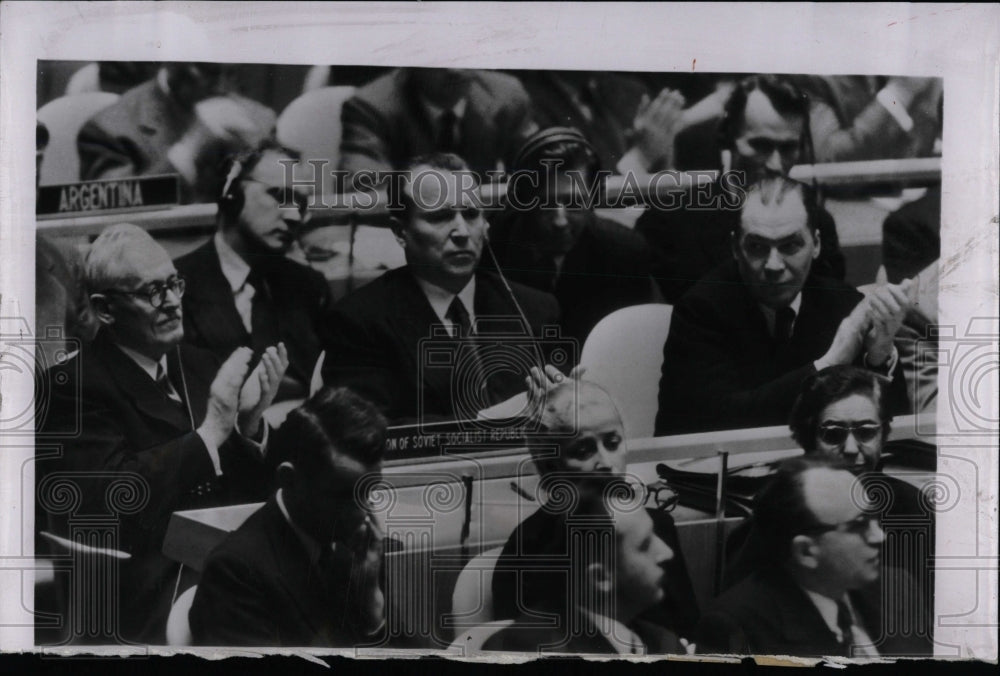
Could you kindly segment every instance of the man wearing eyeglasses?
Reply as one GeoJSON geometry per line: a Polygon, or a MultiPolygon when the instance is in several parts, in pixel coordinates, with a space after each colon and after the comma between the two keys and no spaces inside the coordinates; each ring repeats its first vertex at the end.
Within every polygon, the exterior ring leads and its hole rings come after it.
{"type": "MultiPolygon", "coordinates": [[[[161,553],[168,522],[174,511],[254,501],[266,491],[266,427],[261,420],[263,411],[272,403],[288,361],[284,345],[268,346],[258,366],[250,373],[251,350],[239,348],[222,364],[210,353],[183,344],[182,301],[186,287],[163,248],[137,226],[125,224],[108,227],[92,245],[85,263],[86,284],[100,328],[92,343],[83,347],[80,354],[52,369],[36,420],[40,441],[51,439],[62,444],[63,453],[49,461],[40,457],[38,498],[49,514],[66,514],[58,503],[59,481],[72,481],[81,498],[67,525],[54,518],[48,526],[65,536],[75,514],[109,515],[118,521],[118,539],[112,544],[131,558],[121,563],[119,588],[100,592],[114,592],[120,621],[103,640],[163,643],[166,620],[179,568],[161,553]],[[122,503],[122,486],[130,490],[130,504],[122,503]]],[[[112,624],[113,609],[79,589],[83,596],[70,599],[102,617],[102,624],[112,624]]]]}
{"type": "Polygon", "coordinates": [[[784,424],[804,378],[828,366],[854,363],[882,375],[888,384],[891,413],[907,412],[908,403],[902,374],[894,371],[898,357],[892,342],[912,301],[911,283],[881,285],[864,302],[862,294],[845,283],[816,274],[813,269],[822,245],[815,223],[817,217],[800,184],[781,178],[766,178],[749,189],[731,242],[732,260],[713,271],[680,299],[674,308],[664,354],[656,428],[657,435],[784,424]]]}
{"type": "Polygon", "coordinates": [[[265,144],[251,152],[231,158],[218,191],[217,233],[207,243],[174,262],[190,286],[183,300],[185,341],[209,350],[222,360],[239,346],[251,347],[258,355],[268,346],[282,341],[288,349],[289,366],[275,400],[306,398],[321,346],[321,338],[331,301],[329,286],[321,274],[286,257],[307,220],[307,194],[290,188],[292,158],[277,145],[265,144]]]}
{"type": "Polygon", "coordinates": [[[882,564],[881,557],[885,537],[876,507],[851,473],[835,466],[829,460],[797,459],[785,463],[755,500],[753,518],[767,553],[753,574],[715,600],[700,621],[695,635],[699,653],[769,654],[774,655],[863,657],[931,655],[932,642],[926,616],[914,601],[915,589],[908,575],[882,564]]]}

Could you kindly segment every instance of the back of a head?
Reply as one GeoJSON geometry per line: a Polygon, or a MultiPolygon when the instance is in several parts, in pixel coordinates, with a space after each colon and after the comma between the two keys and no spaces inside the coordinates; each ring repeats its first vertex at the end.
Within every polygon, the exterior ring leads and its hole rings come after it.
{"type": "Polygon", "coordinates": [[[856,394],[867,397],[876,403],[886,435],[891,418],[884,395],[882,386],[877,377],[870,371],[850,365],[836,365],[824,369],[810,376],[804,381],[800,392],[792,408],[789,424],[794,441],[809,454],[816,451],[817,430],[820,423],[820,416],[827,407],[836,402],[856,394]]]}
{"type": "Polygon", "coordinates": [[[719,130],[719,141],[722,148],[732,148],[734,141],[740,134],[743,127],[747,99],[753,91],[759,91],[766,97],[777,112],[785,116],[799,116],[808,126],[809,110],[809,98],[792,80],[785,76],[770,74],[754,74],[739,82],[726,102],[719,130]]]}
{"type": "Polygon", "coordinates": [[[167,256],[165,250],[143,229],[133,224],[123,223],[110,226],[104,229],[91,245],[84,264],[84,274],[86,287],[90,293],[97,293],[116,286],[130,276],[130,267],[127,262],[132,255],[141,250],[150,250],[153,246],[167,256]]]}
{"type": "Polygon", "coordinates": [[[320,471],[328,465],[331,452],[357,461],[366,467],[373,467],[381,463],[384,453],[387,421],[374,405],[347,388],[324,387],[301,406],[291,412],[279,429],[275,431],[269,450],[279,461],[289,461],[300,472],[307,474],[320,471]]]}

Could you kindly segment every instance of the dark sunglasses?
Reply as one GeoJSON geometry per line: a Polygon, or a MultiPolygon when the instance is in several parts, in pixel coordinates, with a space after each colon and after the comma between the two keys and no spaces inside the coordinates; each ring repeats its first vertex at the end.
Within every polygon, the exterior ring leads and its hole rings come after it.
{"type": "Polygon", "coordinates": [[[870,443],[876,440],[882,432],[882,426],[874,423],[866,423],[855,425],[836,423],[828,423],[819,426],[817,434],[819,440],[824,444],[838,446],[845,443],[850,433],[858,443],[870,443]]]}

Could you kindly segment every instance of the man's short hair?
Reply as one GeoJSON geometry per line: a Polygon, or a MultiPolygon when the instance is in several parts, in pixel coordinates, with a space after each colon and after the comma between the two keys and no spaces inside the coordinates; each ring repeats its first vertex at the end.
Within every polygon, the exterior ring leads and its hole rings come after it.
{"type": "Polygon", "coordinates": [[[300,153],[285,146],[272,138],[265,138],[256,146],[249,150],[228,155],[221,161],[217,175],[217,184],[212,194],[216,195],[218,209],[217,216],[225,223],[235,222],[242,208],[242,182],[249,177],[266,153],[273,152],[284,155],[293,160],[298,160],[300,153]]]}
{"type": "Polygon", "coordinates": [[[307,475],[328,470],[331,454],[341,455],[356,461],[369,468],[381,462],[384,454],[387,421],[374,405],[347,388],[325,387],[288,415],[281,427],[277,429],[269,446],[269,452],[282,461],[290,461],[297,470],[307,475]]]}
{"type": "Polygon", "coordinates": [[[408,191],[412,183],[414,171],[419,167],[425,167],[442,172],[460,172],[471,177],[472,184],[478,187],[480,183],[480,177],[475,172],[471,171],[466,161],[456,154],[452,153],[435,152],[422,155],[413,158],[407,163],[402,172],[402,179],[389,181],[389,204],[393,206],[398,205],[402,207],[397,216],[403,223],[407,223],[415,211],[415,203],[408,191]]]}
{"type": "Polygon", "coordinates": [[[621,420],[621,415],[611,395],[601,386],[593,381],[565,378],[562,382],[550,390],[531,425],[533,432],[528,438],[528,447],[536,466],[543,477],[555,469],[559,459],[552,457],[553,449],[558,449],[561,443],[576,431],[580,414],[585,414],[588,407],[608,403],[621,420]]]}
{"type": "Polygon", "coordinates": [[[133,224],[123,223],[110,226],[104,229],[91,245],[84,264],[84,280],[88,293],[99,293],[124,283],[134,278],[125,272],[123,262],[127,259],[130,252],[138,248],[151,245],[161,247],[145,230],[133,224]]]}
{"type": "Polygon", "coordinates": [[[831,404],[856,394],[864,396],[875,402],[879,415],[879,421],[883,427],[883,439],[889,435],[891,417],[882,385],[876,375],[867,370],[849,365],[836,365],[824,369],[808,377],[803,383],[802,388],[792,408],[789,424],[794,441],[809,454],[816,451],[817,432],[823,410],[831,404]]]}
{"type": "Polygon", "coordinates": [[[802,118],[804,122],[803,143],[808,144],[809,124],[809,98],[797,85],[785,76],[768,74],[754,74],[739,82],[724,105],[724,111],[719,130],[719,141],[722,148],[732,148],[744,125],[747,101],[752,91],[760,91],[769,101],[776,111],[785,116],[797,116],[802,118]]]}
{"type": "Polygon", "coordinates": [[[780,566],[786,564],[791,554],[791,544],[794,537],[805,532],[817,523],[817,519],[807,505],[803,486],[805,473],[821,469],[845,469],[841,463],[824,457],[806,456],[784,461],[765,486],[755,497],[753,505],[753,526],[760,538],[763,563],[780,566]]]}
{"type": "Polygon", "coordinates": [[[761,179],[747,188],[742,196],[740,210],[740,218],[734,220],[732,235],[738,238],[742,233],[743,212],[752,197],[759,197],[764,206],[778,204],[792,196],[800,200],[804,206],[806,213],[806,224],[810,233],[815,232],[821,219],[818,197],[810,186],[786,177],[770,176],[761,179]]]}

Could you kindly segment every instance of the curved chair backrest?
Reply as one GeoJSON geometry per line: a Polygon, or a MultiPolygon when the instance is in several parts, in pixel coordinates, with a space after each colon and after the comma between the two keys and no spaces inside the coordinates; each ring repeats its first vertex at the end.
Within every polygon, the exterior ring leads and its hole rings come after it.
{"type": "Polygon", "coordinates": [[[486,624],[493,620],[492,580],[495,566],[503,548],[497,547],[486,551],[470,560],[459,574],[452,595],[452,617],[457,629],[486,624]]]}
{"type": "MultiPolygon", "coordinates": [[[[322,87],[306,92],[289,103],[277,118],[276,137],[283,146],[299,152],[303,163],[312,160],[324,160],[327,164],[318,166],[323,173],[323,183],[324,195],[329,195],[334,186],[332,172],[338,165],[340,144],[342,135],[341,110],[344,102],[354,94],[355,88],[350,86],[322,87]]],[[[295,176],[300,180],[309,180],[312,168],[304,163],[295,176]]],[[[330,201],[330,197],[324,197],[324,201],[330,201]]]]}
{"type": "Polygon", "coordinates": [[[96,91],[61,97],[51,101],[40,108],[37,112],[37,120],[46,126],[50,137],[40,169],[40,185],[55,185],[79,181],[79,171],[80,165],[76,142],[79,131],[86,122],[98,112],[116,102],[120,95],[113,93],[96,91]]]}
{"type": "Polygon", "coordinates": [[[672,306],[664,304],[644,304],[624,308],[614,312],[602,319],[589,334],[583,347],[580,364],[587,369],[584,377],[604,387],[615,401],[622,415],[627,438],[645,438],[653,435],[658,402],[658,393],[664,346],[669,330],[672,306]]]}
{"type": "Polygon", "coordinates": [[[492,621],[472,628],[460,635],[450,646],[450,651],[458,651],[464,656],[468,656],[472,653],[482,652],[482,646],[496,633],[512,624],[514,620],[509,618],[508,620],[492,621]]]}
{"type": "Polygon", "coordinates": [[[189,620],[189,614],[198,586],[194,585],[178,596],[172,606],[168,617],[166,631],[166,640],[168,646],[192,646],[192,638],[189,620]]]}

